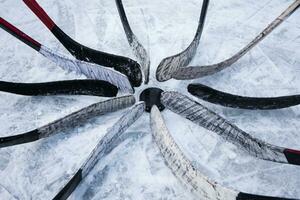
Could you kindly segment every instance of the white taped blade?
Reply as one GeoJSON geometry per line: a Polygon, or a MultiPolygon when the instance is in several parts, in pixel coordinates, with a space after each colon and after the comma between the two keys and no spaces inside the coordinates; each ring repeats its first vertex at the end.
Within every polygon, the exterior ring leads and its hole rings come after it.
{"type": "Polygon", "coordinates": [[[151,110],[151,128],[154,139],[158,146],[169,168],[172,170],[173,174],[198,196],[201,200],[235,200],[239,192],[225,188],[214,182],[209,180],[205,175],[201,174],[199,170],[196,169],[188,158],[184,154],[180,149],[169,132],[157,107],[153,106],[151,110]]]}
{"type": "Polygon", "coordinates": [[[216,64],[203,66],[191,66],[184,68],[178,68],[174,73],[172,77],[179,80],[187,80],[199,78],[211,75],[221,71],[229,67],[237,61],[247,53],[265,38],[283,22],[294,12],[299,8],[300,4],[300,0],[297,0],[291,5],[278,17],[269,25],[257,36],[246,46],[237,53],[230,58],[226,60],[216,64]]]}
{"type": "Polygon", "coordinates": [[[86,161],[83,165],[81,169],[82,169],[82,177],[84,178],[91,170],[97,162],[100,159],[109,153],[119,142],[118,142],[121,137],[126,130],[144,113],[145,106],[143,102],[141,102],[134,106],[129,110],[125,112],[123,116],[109,129],[106,135],[102,138],[94,149],[91,153],[86,161]]]}
{"type": "Polygon", "coordinates": [[[225,140],[235,145],[239,148],[247,152],[251,155],[258,158],[266,160],[283,163],[288,163],[286,158],[283,152],[284,148],[272,145],[253,137],[247,133],[231,123],[219,115],[210,110],[199,103],[194,101],[186,96],[181,94],[177,92],[163,92],[161,98],[161,100],[164,106],[174,112],[191,121],[198,125],[203,127],[218,134],[225,140]]]}
{"type": "Polygon", "coordinates": [[[130,95],[131,96],[125,96],[113,98],[102,102],[96,103],[79,110],[68,115],[64,117],[37,129],[40,135],[39,139],[40,138],[44,138],[57,133],[57,132],[61,131],[78,126],[84,123],[88,120],[94,117],[102,115],[120,110],[128,107],[133,105],[135,103],[135,99],[134,96],[130,95]]]}
{"type": "Polygon", "coordinates": [[[97,64],[89,63],[75,59],[66,57],[66,56],[56,53],[52,50],[42,45],[40,50],[39,52],[44,56],[55,63],[62,68],[68,71],[73,71],[80,74],[84,74],[87,77],[92,79],[103,80],[115,85],[120,89],[122,93],[133,93],[133,89],[127,77],[121,73],[109,68],[98,65],[97,64]]]}
{"type": "Polygon", "coordinates": [[[116,147],[125,140],[127,136],[125,134],[126,129],[132,125],[144,112],[144,103],[139,103],[127,111],[123,115],[107,132],[99,141],[84,163],[79,169],[57,194],[53,199],[58,200],[67,199],[77,187],[93,168],[97,162],[107,155],[116,147]]]}

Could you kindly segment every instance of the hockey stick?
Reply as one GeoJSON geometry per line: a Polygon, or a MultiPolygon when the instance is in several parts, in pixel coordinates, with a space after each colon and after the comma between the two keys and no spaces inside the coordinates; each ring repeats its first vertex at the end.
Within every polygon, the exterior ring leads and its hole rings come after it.
{"type": "Polygon", "coordinates": [[[77,60],[78,59],[70,59],[63,55],[57,53],[41,44],[11,24],[7,21],[0,17],[0,27],[18,39],[34,49],[50,60],[52,61],[62,68],[68,71],[75,71],[76,73],[83,74],[89,78],[93,79],[104,80],[109,82],[121,89],[122,93],[133,93],[133,89],[127,77],[121,73],[109,68],[98,65],[77,60]]]}
{"type": "Polygon", "coordinates": [[[296,95],[276,97],[260,97],[262,98],[250,97],[240,96],[231,94],[216,90],[205,85],[199,84],[190,84],[188,87],[188,92],[197,97],[205,101],[212,103],[221,105],[227,107],[256,110],[261,110],[280,109],[298,105],[300,102],[300,95],[296,95]]]}
{"type": "Polygon", "coordinates": [[[145,78],[145,83],[146,85],[149,81],[150,61],[150,59],[147,53],[147,52],[140,42],[138,40],[136,36],[133,32],[129,24],[122,2],[122,0],[116,0],[116,3],[121,21],[126,35],[128,41],[136,58],[140,64],[142,68],[145,78]]]}
{"type": "Polygon", "coordinates": [[[44,24],[53,34],[70,53],[78,59],[84,61],[93,63],[112,68],[126,75],[133,86],[136,87],[140,86],[142,81],[142,75],[139,64],[135,61],[129,58],[124,57],[103,52],[92,49],[81,44],[77,42],[70,37],[61,30],[52,20],[44,10],[40,6],[35,0],[23,0],[24,2],[32,11],[44,24]]]}
{"type": "Polygon", "coordinates": [[[182,67],[184,67],[188,65],[194,57],[196,53],[196,51],[200,42],[201,37],[205,21],[207,11],[209,3],[209,0],[203,0],[203,3],[201,11],[200,17],[196,34],[192,42],[188,47],[188,48],[183,51],[180,53],[170,57],[168,57],[162,60],[157,69],[156,73],[156,77],[158,81],[166,81],[172,78],[173,73],[178,69],[182,67]]]}
{"type": "Polygon", "coordinates": [[[239,148],[247,152],[251,155],[260,159],[276,162],[296,165],[300,165],[300,151],[284,148],[272,145],[253,137],[249,134],[239,128],[217,114],[202,105],[183,95],[179,93],[175,92],[163,92],[161,98],[161,100],[165,107],[200,126],[201,126],[220,135],[223,139],[235,145],[239,148]]]}
{"type": "Polygon", "coordinates": [[[102,102],[96,103],[77,111],[57,120],[46,125],[29,132],[22,134],[0,138],[0,148],[22,144],[31,142],[39,140],[56,134],[59,132],[72,128],[79,126],[83,124],[88,120],[95,117],[120,110],[133,105],[135,102],[134,96],[126,96],[120,97],[115,98],[102,102]]]}
{"type": "Polygon", "coordinates": [[[114,97],[117,95],[118,91],[117,87],[107,82],[98,80],[68,80],[64,81],[47,82],[41,83],[19,83],[0,81],[0,91],[17,94],[21,95],[34,96],[60,95],[89,95],[93,96],[114,97]]]}
{"type": "Polygon", "coordinates": [[[224,187],[214,181],[212,181],[198,170],[192,163],[184,154],[179,147],[169,132],[165,124],[160,112],[156,106],[153,106],[151,110],[151,128],[154,139],[159,148],[161,153],[163,156],[166,163],[176,177],[182,182],[200,198],[198,199],[207,200],[267,200],[265,199],[274,200],[283,200],[288,198],[271,197],[258,195],[249,194],[241,192],[238,192],[232,189],[224,187]]]}
{"type": "Polygon", "coordinates": [[[64,200],[68,198],[80,183],[89,173],[92,170],[96,163],[112,151],[114,147],[118,145],[121,141],[120,140],[126,129],[130,127],[144,112],[144,103],[139,103],[132,108],[128,111],[114,124],[112,128],[109,129],[105,136],[101,139],[97,145],[90,154],[88,158],[80,168],[70,180],[63,188],[54,198],[53,200],[64,200]]]}
{"type": "Polygon", "coordinates": [[[237,61],[242,57],[260,42],[265,38],[275,29],[283,22],[294,12],[299,8],[300,4],[300,0],[297,0],[292,4],[277,18],[269,25],[253,40],[246,46],[237,53],[228,59],[219,63],[210,65],[202,66],[191,66],[183,68],[178,68],[178,70],[174,73],[172,77],[178,80],[186,80],[199,78],[217,73],[218,72],[229,67],[237,61]]]}

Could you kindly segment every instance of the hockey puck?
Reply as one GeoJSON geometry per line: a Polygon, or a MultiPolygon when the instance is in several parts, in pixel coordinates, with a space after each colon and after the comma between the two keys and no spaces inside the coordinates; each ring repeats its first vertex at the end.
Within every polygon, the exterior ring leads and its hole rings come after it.
{"type": "Polygon", "coordinates": [[[140,94],[140,98],[139,96],[140,101],[144,101],[146,105],[146,109],[145,107],[146,112],[150,112],[153,105],[156,105],[160,111],[163,111],[165,108],[161,102],[160,98],[163,91],[164,90],[162,90],[158,88],[147,88],[140,94]]]}

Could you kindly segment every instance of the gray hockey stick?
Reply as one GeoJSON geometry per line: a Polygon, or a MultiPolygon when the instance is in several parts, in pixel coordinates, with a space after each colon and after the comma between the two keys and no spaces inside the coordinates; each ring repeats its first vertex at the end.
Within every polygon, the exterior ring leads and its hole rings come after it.
{"type": "Polygon", "coordinates": [[[253,137],[252,136],[231,123],[219,115],[210,110],[199,103],[194,101],[188,97],[179,93],[175,92],[164,92],[161,97],[161,101],[165,107],[200,126],[205,128],[216,133],[220,136],[225,140],[235,145],[239,148],[247,152],[251,155],[260,159],[276,162],[296,165],[300,165],[300,151],[280,147],[272,145],[253,137]]]}
{"type": "Polygon", "coordinates": [[[68,198],[80,183],[89,173],[92,170],[96,163],[112,151],[121,141],[122,136],[127,129],[144,113],[144,103],[138,103],[130,109],[124,113],[122,117],[110,128],[104,137],[99,140],[99,142],[90,154],[87,159],[80,168],[70,180],[60,191],[54,198],[54,200],[64,200],[68,198]]]}
{"type": "Polygon", "coordinates": [[[187,66],[191,61],[194,57],[196,53],[196,51],[200,42],[201,37],[205,21],[207,11],[209,3],[209,0],[203,0],[203,3],[201,11],[200,17],[196,34],[192,42],[188,47],[188,48],[183,51],[180,53],[170,57],[168,57],[162,60],[157,69],[156,73],[156,77],[158,81],[166,81],[172,78],[174,72],[178,70],[179,68],[187,66]]]}
{"type": "Polygon", "coordinates": [[[128,41],[136,58],[140,64],[143,71],[145,80],[145,84],[147,84],[149,81],[150,61],[149,54],[148,56],[147,52],[140,42],[139,42],[137,38],[133,32],[129,24],[122,2],[122,0],[116,0],[116,3],[121,21],[126,35],[128,41]]]}
{"type": "Polygon", "coordinates": [[[187,80],[199,78],[210,75],[214,74],[225,69],[233,64],[237,61],[242,57],[254,47],[265,38],[275,29],[282,23],[294,12],[299,8],[300,4],[300,0],[297,0],[292,4],[278,17],[269,25],[257,36],[246,46],[237,53],[228,59],[219,63],[210,65],[202,66],[191,66],[183,68],[179,68],[175,73],[174,71],[172,78],[174,78],[178,80],[187,80]]]}
{"type": "Polygon", "coordinates": [[[0,138],[0,148],[22,144],[36,141],[53,135],[65,130],[76,127],[83,124],[88,120],[94,117],[102,115],[120,110],[133,105],[135,102],[134,96],[124,96],[115,98],[105,101],[97,103],[91,105],[52,122],[46,125],[31,131],[22,134],[0,138]]]}

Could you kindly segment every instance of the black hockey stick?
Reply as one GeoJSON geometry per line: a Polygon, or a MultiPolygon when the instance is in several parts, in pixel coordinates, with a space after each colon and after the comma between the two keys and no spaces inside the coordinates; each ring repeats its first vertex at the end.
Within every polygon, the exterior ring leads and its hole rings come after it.
{"type": "Polygon", "coordinates": [[[157,69],[156,73],[156,77],[158,81],[166,81],[172,78],[173,73],[179,69],[179,68],[187,66],[191,61],[194,57],[196,53],[196,51],[200,42],[201,37],[205,21],[207,11],[209,3],[209,0],[203,0],[203,3],[201,11],[200,17],[196,34],[191,44],[185,50],[180,53],[170,57],[168,57],[162,60],[157,69]]]}
{"type": "Polygon", "coordinates": [[[161,100],[165,107],[196,124],[216,133],[222,137],[225,140],[235,145],[239,148],[247,152],[251,155],[260,159],[276,162],[296,165],[300,165],[300,151],[276,146],[272,145],[253,137],[252,136],[231,123],[219,115],[210,110],[199,103],[194,101],[188,97],[179,93],[175,92],[164,92],[161,96],[161,100]]]}
{"type": "Polygon", "coordinates": [[[300,0],[297,0],[292,4],[278,17],[269,25],[253,40],[246,46],[237,53],[228,59],[219,63],[210,65],[202,66],[191,66],[183,68],[178,68],[178,70],[174,73],[172,77],[179,80],[186,80],[199,78],[217,73],[218,72],[229,67],[237,61],[242,57],[260,42],[265,38],[275,29],[282,23],[294,12],[299,8],[300,4],[300,0]]]}
{"type": "Polygon", "coordinates": [[[11,136],[4,137],[0,138],[0,148],[22,144],[31,142],[39,140],[56,134],[62,131],[79,126],[83,124],[88,120],[95,117],[120,110],[133,105],[135,102],[135,98],[132,96],[125,96],[123,97],[119,97],[115,98],[102,102],[96,103],[77,111],[57,120],[37,129],[22,134],[11,136]]]}
{"type": "Polygon", "coordinates": [[[144,113],[144,103],[139,103],[132,108],[123,115],[108,131],[105,136],[101,139],[93,150],[90,154],[87,159],[77,172],[73,176],[70,180],[59,192],[52,200],[64,200],[68,198],[80,183],[89,173],[92,170],[96,163],[112,151],[114,147],[118,145],[121,141],[122,136],[127,129],[144,113]]]}
{"type": "Polygon", "coordinates": [[[70,53],[78,59],[84,61],[98,64],[103,66],[112,68],[126,75],[133,86],[136,87],[140,86],[142,81],[142,75],[141,71],[140,66],[137,62],[129,58],[124,57],[103,52],[92,49],[81,44],[77,42],[70,37],[59,28],[52,20],[44,10],[40,6],[35,0],[23,0],[25,4],[29,7],[44,24],[70,53]]]}
{"type": "Polygon", "coordinates": [[[117,95],[118,91],[117,87],[107,82],[98,80],[68,80],[64,81],[45,82],[41,83],[20,83],[0,81],[0,91],[12,93],[21,95],[34,96],[60,95],[89,95],[93,96],[114,97],[117,95]]]}
{"type": "Polygon", "coordinates": [[[188,87],[188,92],[197,97],[205,101],[212,103],[221,105],[227,107],[256,110],[261,110],[280,109],[298,105],[300,104],[300,95],[296,95],[276,97],[248,97],[235,95],[216,90],[205,85],[201,84],[190,84],[188,87]]]}
{"type": "Polygon", "coordinates": [[[37,51],[48,59],[52,61],[58,65],[62,68],[69,71],[75,71],[76,73],[83,74],[89,78],[93,79],[104,80],[109,82],[121,89],[121,92],[126,93],[133,93],[133,89],[127,77],[121,73],[116,71],[115,70],[91,63],[89,63],[75,59],[71,59],[48,48],[32,38],[4,19],[0,17],[0,27],[12,35],[32,48],[37,51]]]}
{"type": "Polygon", "coordinates": [[[144,73],[145,79],[145,83],[146,85],[149,81],[150,61],[150,59],[147,53],[147,52],[140,42],[139,42],[137,38],[133,32],[129,24],[122,2],[122,0],[116,0],[116,3],[121,21],[126,35],[128,41],[136,58],[140,64],[144,73]]]}
{"type": "Polygon", "coordinates": [[[288,198],[273,197],[257,195],[240,192],[230,188],[227,188],[211,180],[199,171],[193,164],[184,154],[173,138],[165,124],[160,112],[156,106],[154,105],[151,110],[151,121],[150,123],[153,137],[160,150],[161,153],[168,167],[172,170],[173,174],[191,190],[199,199],[206,200],[287,200],[288,198]]]}

